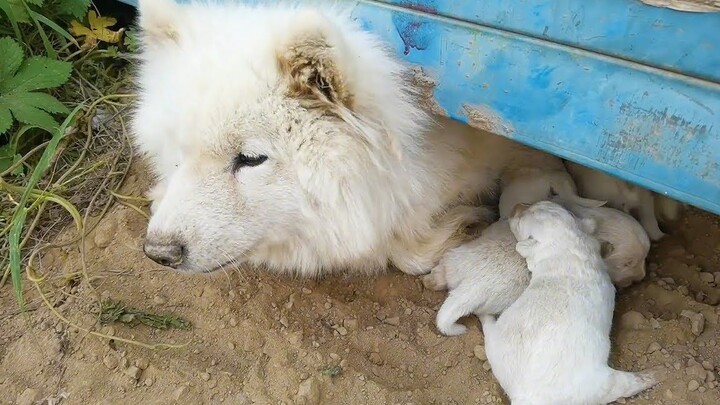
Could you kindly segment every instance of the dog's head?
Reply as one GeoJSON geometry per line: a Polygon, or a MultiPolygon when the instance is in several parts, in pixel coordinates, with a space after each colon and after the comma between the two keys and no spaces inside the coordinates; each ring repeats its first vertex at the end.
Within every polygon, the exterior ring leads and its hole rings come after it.
{"type": "Polygon", "coordinates": [[[614,283],[620,287],[625,287],[644,278],[646,273],[645,261],[651,246],[648,235],[641,225],[631,216],[621,211],[609,208],[595,209],[595,215],[599,217],[597,230],[596,234],[601,243],[601,254],[607,265],[610,276],[614,283]]]}
{"type": "Polygon", "coordinates": [[[525,258],[532,257],[539,248],[547,250],[549,245],[561,246],[563,241],[574,241],[585,234],[592,234],[595,230],[596,224],[594,220],[577,218],[567,210],[558,204],[550,201],[542,201],[531,205],[525,204],[519,204],[514,207],[510,220],[510,227],[517,240],[516,250],[525,258]]]}
{"type": "Polygon", "coordinates": [[[393,169],[406,153],[414,153],[416,135],[421,132],[428,119],[416,104],[404,77],[404,67],[395,61],[374,37],[361,31],[354,22],[331,11],[271,6],[177,4],[172,0],[140,0],[139,6],[143,45],[139,78],[141,93],[133,127],[142,150],[148,154],[166,191],[157,203],[148,228],[145,250],[154,260],[183,271],[198,272],[212,271],[227,263],[254,262],[281,269],[294,268],[307,273],[369,253],[390,236],[393,221],[397,221],[402,201],[390,191],[401,184],[402,172],[393,169]]]}

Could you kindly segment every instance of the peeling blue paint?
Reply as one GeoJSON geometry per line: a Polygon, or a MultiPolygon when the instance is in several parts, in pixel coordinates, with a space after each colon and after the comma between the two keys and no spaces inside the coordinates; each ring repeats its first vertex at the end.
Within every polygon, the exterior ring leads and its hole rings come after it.
{"type": "Polygon", "coordinates": [[[720,29],[720,13],[708,14],[685,13],[647,6],[635,0],[518,0],[511,2],[496,0],[358,0],[352,14],[362,27],[381,36],[400,57],[432,74],[437,85],[434,93],[438,103],[453,119],[468,122],[472,113],[480,116],[482,125],[512,139],[611,174],[697,206],[720,214],[720,35],[711,35],[720,29]]]}

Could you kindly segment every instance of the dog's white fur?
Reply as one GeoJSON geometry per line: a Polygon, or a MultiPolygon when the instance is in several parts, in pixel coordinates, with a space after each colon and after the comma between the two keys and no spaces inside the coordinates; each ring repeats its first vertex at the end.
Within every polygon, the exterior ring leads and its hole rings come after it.
{"type": "Polygon", "coordinates": [[[568,161],[566,166],[576,183],[580,194],[587,198],[607,201],[608,206],[636,216],[652,241],[656,241],[661,239],[664,235],[659,226],[656,211],[656,205],[660,208],[659,213],[667,220],[676,220],[682,205],[666,197],[662,197],[644,188],[629,183],[599,171],[568,161]]]}
{"type": "Polygon", "coordinates": [[[595,206],[585,206],[576,202],[563,201],[562,197],[557,197],[552,199],[581,218],[589,218],[596,222],[596,229],[593,235],[601,242],[601,255],[606,263],[611,280],[618,287],[626,287],[637,281],[642,280],[646,274],[645,261],[650,249],[651,244],[647,234],[641,225],[631,216],[619,210],[607,207],[595,206]]]}
{"type": "Polygon", "coordinates": [[[154,202],[146,242],[155,245],[182,245],[185,254],[177,270],[193,272],[212,271],[227,263],[250,263],[278,271],[313,276],[335,269],[376,270],[391,264],[410,274],[428,273],[445,251],[464,241],[463,227],[485,217],[486,210],[474,207],[480,193],[492,191],[501,172],[533,152],[499,136],[488,135],[447,118],[430,119],[421,108],[405,67],[395,60],[376,37],[361,30],[347,12],[285,5],[177,4],[172,0],[139,0],[143,47],[138,78],[140,96],[132,127],[138,149],[148,157],[158,182],[151,192],[154,202]],[[249,157],[268,156],[262,164],[233,171],[233,162],[240,153],[249,157]]]}
{"type": "Polygon", "coordinates": [[[445,253],[440,262],[423,280],[426,287],[437,290],[448,288],[450,293],[438,312],[436,320],[438,330],[445,335],[458,335],[466,332],[466,327],[455,322],[460,318],[472,313],[478,316],[486,314],[499,314],[512,304],[520,295],[529,283],[530,277],[525,260],[515,250],[516,239],[511,231],[508,220],[501,220],[487,227],[479,237],[445,253]]]}
{"type": "Polygon", "coordinates": [[[607,365],[610,348],[610,334],[614,304],[615,291],[600,255],[600,243],[586,231],[592,230],[592,220],[577,219],[559,205],[545,201],[529,207],[520,206],[510,220],[510,227],[517,240],[516,250],[525,258],[532,277],[529,285],[517,300],[496,319],[490,314],[482,317],[486,353],[494,374],[514,405],[527,404],[603,404],[633,395],[657,383],[657,371],[631,373],[614,370],[607,365]]]}

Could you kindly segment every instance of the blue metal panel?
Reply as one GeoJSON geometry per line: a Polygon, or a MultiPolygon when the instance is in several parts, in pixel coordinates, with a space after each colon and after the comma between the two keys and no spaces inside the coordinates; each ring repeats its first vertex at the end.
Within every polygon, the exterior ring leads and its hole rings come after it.
{"type": "MultiPolygon", "coordinates": [[[[611,174],[705,209],[720,213],[720,84],[682,75],[545,40],[421,12],[370,1],[358,1],[353,13],[363,27],[378,34],[406,61],[419,65],[438,83],[434,93],[438,103],[453,118],[492,130],[504,136],[611,174]]],[[[688,20],[687,28],[706,17],[702,14],[686,14],[695,17],[688,20]]],[[[696,72],[702,71],[702,62],[691,63],[689,69],[696,72]]],[[[556,22],[548,16],[547,24],[554,27],[556,22]]],[[[618,0],[604,0],[609,4],[618,0]]]]}
{"type": "Polygon", "coordinates": [[[572,0],[378,0],[384,2],[482,25],[501,29],[643,63],[654,66],[681,72],[688,75],[720,82],[720,13],[698,13],[680,12],[664,8],[649,6],[637,0],[604,0],[600,1],[572,0]]]}

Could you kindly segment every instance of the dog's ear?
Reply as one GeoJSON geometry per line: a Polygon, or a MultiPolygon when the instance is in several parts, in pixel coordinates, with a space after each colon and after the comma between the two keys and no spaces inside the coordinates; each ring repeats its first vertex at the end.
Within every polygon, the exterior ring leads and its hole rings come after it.
{"type": "Polygon", "coordinates": [[[536,246],[538,242],[534,238],[530,238],[522,241],[518,241],[515,247],[517,252],[523,257],[527,258],[532,252],[536,246]]]}
{"type": "Polygon", "coordinates": [[[343,52],[346,48],[340,31],[332,22],[316,10],[306,10],[300,12],[296,17],[294,26],[288,27],[287,38],[278,51],[277,58],[280,70],[288,81],[289,95],[302,101],[304,106],[311,108],[334,107],[341,106],[352,109],[352,95],[347,82],[347,75],[343,52]]]}
{"type": "Polygon", "coordinates": [[[614,250],[614,246],[609,242],[603,240],[600,244],[600,254],[603,259],[607,258],[614,250]]]}
{"type": "Polygon", "coordinates": [[[182,24],[183,8],[174,0],[138,0],[139,24],[143,34],[143,38],[146,44],[153,45],[159,44],[168,41],[177,41],[178,37],[177,27],[182,24]]]}

